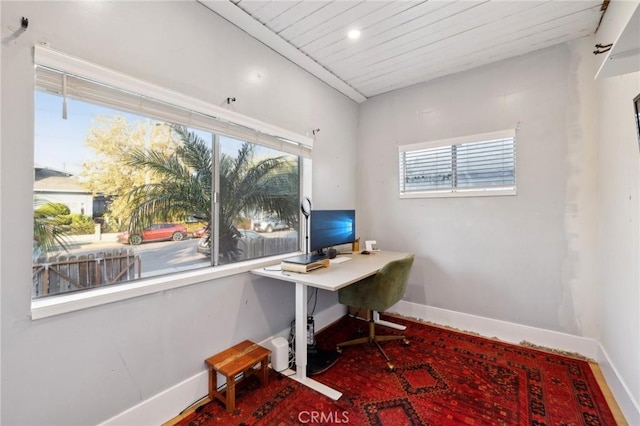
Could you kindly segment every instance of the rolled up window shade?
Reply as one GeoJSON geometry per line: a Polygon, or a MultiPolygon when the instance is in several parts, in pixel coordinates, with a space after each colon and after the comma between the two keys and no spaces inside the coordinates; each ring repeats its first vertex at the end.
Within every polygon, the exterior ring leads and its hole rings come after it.
{"type": "Polygon", "coordinates": [[[311,158],[313,140],[309,138],[222,108],[151,84],[54,51],[36,46],[36,89],[63,96],[63,88],[67,98],[85,101],[171,123],[183,125],[254,143],[288,153],[311,158]]]}

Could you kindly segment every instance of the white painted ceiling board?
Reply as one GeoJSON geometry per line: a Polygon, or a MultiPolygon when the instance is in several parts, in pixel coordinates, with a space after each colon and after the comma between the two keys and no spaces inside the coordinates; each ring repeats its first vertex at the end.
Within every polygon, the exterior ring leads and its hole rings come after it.
{"type": "MultiPolygon", "coordinates": [[[[328,3],[326,7],[318,10],[313,16],[309,16],[298,22],[298,25],[294,25],[281,32],[279,35],[298,48],[304,47],[308,44],[315,41],[334,34],[341,30],[338,26],[338,18],[348,22],[353,20],[347,17],[351,14],[355,19],[362,14],[356,4],[349,2],[339,2],[337,3],[328,3]]],[[[372,4],[368,7],[377,8],[384,7],[387,3],[377,5],[372,4]]]]}
{"type": "MultiPolygon", "coordinates": [[[[449,58],[462,56],[467,59],[475,55],[486,56],[487,51],[495,51],[500,57],[504,57],[504,47],[510,45],[519,48],[522,42],[535,47],[537,43],[530,38],[544,32],[544,38],[566,36],[566,27],[571,26],[576,31],[583,33],[589,32],[589,28],[579,28],[574,25],[583,23],[574,15],[570,15],[561,19],[548,22],[536,23],[532,22],[528,28],[519,29],[515,34],[510,26],[512,20],[508,18],[491,24],[484,28],[459,33],[444,40],[436,39],[435,41],[396,56],[381,57],[375,62],[376,68],[369,68],[366,72],[354,73],[355,69],[334,69],[350,82],[356,83],[360,81],[369,80],[372,74],[390,72],[402,69],[413,64],[418,67],[430,63],[435,55],[438,55],[438,63],[448,62],[449,58]],[[503,41],[490,43],[493,38],[498,38],[503,41]],[[493,48],[497,46],[503,47],[498,50],[493,48]],[[456,49],[465,49],[457,53],[456,49]]],[[[427,42],[428,38],[422,40],[427,42]]]]}
{"type": "MultiPolygon", "coordinates": [[[[485,13],[485,16],[475,16],[474,27],[470,27],[466,22],[467,17],[459,13],[455,19],[442,20],[431,25],[391,38],[387,37],[384,42],[342,60],[338,63],[326,60],[329,69],[338,75],[347,77],[359,68],[376,66],[382,63],[394,63],[403,58],[412,61],[426,49],[443,44],[447,44],[447,50],[443,52],[445,56],[457,56],[465,51],[469,51],[466,44],[449,41],[453,38],[470,33],[478,33],[477,28],[489,23],[485,19],[494,22],[502,17],[493,13],[485,13]],[[357,62],[361,67],[356,67],[357,62]]],[[[485,34],[490,34],[490,39],[495,39],[495,33],[487,26],[482,29],[485,34]]],[[[506,13],[516,8],[502,7],[499,12],[506,13]]]]}
{"type": "Polygon", "coordinates": [[[299,22],[308,17],[312,16],[320,9],[325,8],[328,4],[321,2],[299,2],[266,22],[267,26],[276,33],[279,34],[287,28],[299,25],[299,22]]]}
{"type": "Polygon", "coordinates": [[[519,55],[593,34],[596,30],[601,17],[603,0],[530,0],[497,1],[493,0],[367,1],[339,0],[335,1],[197,0],[291,60],[358,102],[375,95],[519,55]],[[348,39],[345,34],[353,27],[361,30],[361,38],[355,41],[348,39]]]}
{"type": "MultiPolygon", "coordinates": [[[[379,2],[363,3],[350,9],[338,16],[329,23],[325,25],[329,31],[322,36],[299,45],[302,50],[311,54],[327,47],[333,45],[337,42],[346,44],[352,41],[345,37],[350,29],[360,29],[361,31],[368,25],[381,19],[393,13],[396,8],[390,7],[394,5],[391,3],[379,2]]],[[[407,6],[401,5],[404,10],[407,6]]]]}
{"type": "Polygon", "coordinates": [[[320,51],[309,51],[308,53],[330,67],[338,61],[352,59],[353,51],[365,53],[377,49],[391,48],[390,43],[400,38],[431,25],[435,25],[451,15],[451,13],[457,13],[461,10],[472,8],[472,2],[467,5],[459,3],[463,9],[449,7],[445,8],[433,7],[425,8],[428,4],[438,5],[438,3],[422,3],[426,6],[419,11],[417,6],[399,13],[392,18],[379,22],[375,25],[362,30],[363,38],[355,42],[342,38],[343,45],[350,51],[343,50],[329,55],[320,51]],[[421,14],[416,16],[417,12],[421,14]]]}

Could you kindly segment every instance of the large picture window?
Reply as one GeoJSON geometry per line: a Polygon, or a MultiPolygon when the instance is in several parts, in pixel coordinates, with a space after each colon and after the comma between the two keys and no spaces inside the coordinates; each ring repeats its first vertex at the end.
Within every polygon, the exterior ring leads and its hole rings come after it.
{"type": "Polygon", "coordinates": [[[513,195],[516,189],[515,134],[514,130],[509,130],[465,137],[401,146],[399,148],[400,197],[407,198],[438,196],[491,195],[513,195]]]}
{"type": "Polygon", "coordinates": [[[177,94],[175,105],[166,101],[173,94],[160,90],[161,100],[134,92],[129,81],[120,88],[66,70],[39,64],[36,69],[35,121],[33,283],[32,296],[37,298],[118,284],[200,268],[219,266],[286,253],[299,251],[299,208],[302,158],[310,156],[310,146],[290,140],[292,135],[259,122],[257,130],[231,114],[235,122],[212,115],[206,104],[190,110],[177,104],[188,102],[177,94]]]}

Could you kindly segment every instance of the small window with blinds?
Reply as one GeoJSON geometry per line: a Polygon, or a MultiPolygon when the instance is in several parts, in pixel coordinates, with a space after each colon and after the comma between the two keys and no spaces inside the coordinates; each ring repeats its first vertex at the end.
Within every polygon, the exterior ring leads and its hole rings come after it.
{"type": "Polygon", "coordinates": [[[446,196],[471,196],[516,195],[516,140],[515,129],[450,139],[399,146],[399,156],[400,198],[412,198],[446,196]]]}

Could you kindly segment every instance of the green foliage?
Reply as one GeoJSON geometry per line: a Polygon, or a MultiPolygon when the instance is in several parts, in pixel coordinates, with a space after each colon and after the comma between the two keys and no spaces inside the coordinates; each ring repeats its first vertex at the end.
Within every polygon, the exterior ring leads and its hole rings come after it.
{"type": "Polygon", "coordinates": [[[60,250],[67,250],[66,236],[68,233],[68,227],[57,225],[55,221],[56,216],[50,216],[58,212],[69,212],[68,207],[60,203],[47,203],[37,198],[34,198],[33,235],[33,252],[32,254],[34,262],[46,259],[50,255],[60,252],[60,250]]]}
{"type": "Polygon", "coordinates": [[[95,225],[92,219],[86,215],[76,214],[69,215],[70,221],[70,233],[76,235],[80,235],[93,234],[95,231],[95,225]]]}
{"type": "Polygon", "coordinates": [[[70,211],[69,207],[62,203],[56,203],[48,202],[34,211],[34,217],[41,218],[51,218],[63,215],[69,215],[70,211]]]}
{"type": "MultiPolygon", "coordinates": [[[[73,235],[92,234],[94,231],[94,224],[91,218],[85,215],[77,214],[71,214],[69,208],[62,203],[56,203],[48,202],[39,206],[34,212],[34,234],[33,255],[34,261],[40,261],[63,250],[67,251],[67,235],[73,235]]],[[[43,201],[34,200],[35,205],[40,204],[43,201]]]]}
{"type": "Polygon", "coordinates": [[[137,167],[129,166],[127,161],[132,151],[150,148],[157,152],[168,155],[174,152],[177,144],[173,137],[171,125],[161,123],[150,122],[152,121],[128,123],[125,117],[116,115],[111,117],[100,116],[95,119],[95,124],[86,138],[85,143],[94,153],[91,160],[83,164],[83,170],[80,176],[86,182],[88,187],[94,194],[101,193],[110,198],[109,211],[104,215],[119,225],[111,225],[115,228],[120,228],[128,226],[128,221],[132,214],[132,207],[127,195],[131,188],[146,184],[158,182],[159,177],[137,167]]]}
{"type": "MultiPolygon", "coordinates": [[[[138,148],[129,150],[126,166],[151,173],[157,180],[153,183],[148,183],[134,187],[127,198],[133,212],[130,218],[130,229],[133,233],[155,222],[193,215],[201,216],[207,223],[211,223],[212,189],[212,153],[207,143],[195,133],[176,125],[173,130],[182,143],[173,153],[154,149],[138,148]]],[[[285,157],[268,158],[260,161],[254,159],[253,144],[243,143],[234,158],[225,153],[221,153],[219,177],[220,181],[219,238],[220,262],[227,263],[236,260],[239,254],[238,243],[239,233],[235,224],[242,219],[245,212],[259,210],[273,212],[286,220],[296,218],[298,198],[298,184],[297,163],[293,164],[285,157]]]]}

